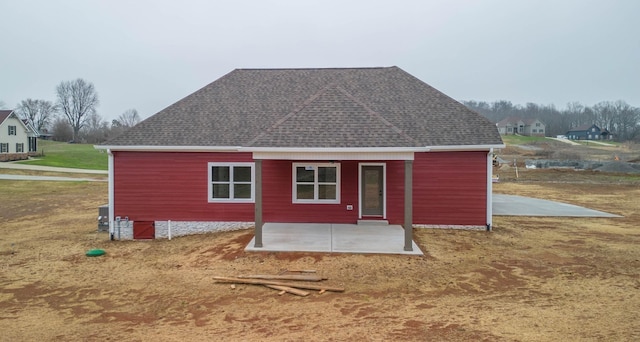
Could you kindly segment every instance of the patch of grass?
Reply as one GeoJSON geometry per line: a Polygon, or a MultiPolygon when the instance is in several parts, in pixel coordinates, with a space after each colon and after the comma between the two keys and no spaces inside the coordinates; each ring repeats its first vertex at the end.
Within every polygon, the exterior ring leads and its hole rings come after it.
{"type": "Polygon", "coordinates": [[[102,150],[97,150],[90,144],[72,144],[60,142],[46,141],[38,141],[38,152],[44,155],[39,157],[34,160],[19,162],[25,164],[70,168],[104,170],[108,170],[108,159],[107,154],[102,150]]]}
{"type": "Polygon", "coordinates": [[[503,135],[502,138],[503,142],[508,145],[522,145],[527,144],[544,141],[549,141],[544,137],[525,136],[517,135],[503,135]]]}

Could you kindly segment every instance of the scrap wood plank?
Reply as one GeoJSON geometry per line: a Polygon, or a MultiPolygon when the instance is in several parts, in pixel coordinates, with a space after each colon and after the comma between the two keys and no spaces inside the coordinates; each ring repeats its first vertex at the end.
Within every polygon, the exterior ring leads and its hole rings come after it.
{"type": "Polygon", "coordinates": [[[280,275],[290,273],[316,273],[316,270],[308,269],[296,269],[286,270],[287,269],[283,270],[279,273],[280,275]]]}
{"type": "Polygon", "coordinates": [[[302,289],[317,290],[322,290],[336,292],[344,292],[345,288],[329,286],[312,284],[299,283],[276,281],[272,280],[254,279],[247,279],[232,277],[228,277],[214,276],[213,279],[223,282],[230,283],[236,283],[264,285],[276,285],[285,286],[302,289]]]}
{"type": "Polygon", "coordinates": [[[266,287],[286,292],[294,294],[300,296],[308,296],[310,292],[302,290],[286,286],[272,285],[268,284],[264,284],[266,287]]]}
{"type": "Polygon", "coordinates": [[[263,275],[257,274],[259,275],[240,275],[236,278],[251,279],[258,279],[281,280],[287,280],[308,281],[319,281],[327,279],[317,275],[308,275],[292,274],[270,275],[263,275]]]}

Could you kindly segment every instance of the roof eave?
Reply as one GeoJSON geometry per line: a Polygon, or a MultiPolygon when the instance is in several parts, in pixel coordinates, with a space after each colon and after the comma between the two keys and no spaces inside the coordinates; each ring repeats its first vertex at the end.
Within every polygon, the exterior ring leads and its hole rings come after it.
{"type": "Polygon", "coordinates": [[[328,152],[342,152],[355,153],[378,152],[426,152],[429,150],[424,147],[242,147],[239,151],[252,152],[283,152],[298,153],[305,152],[309,153],[328,152]]]}
{"type": "Polygon", "coordinates": [[[236,152],[240,150],[241,146],[165,146],[143,145],[94,145],[94,149],[98,149],[114,151],[125,151],[168,152],[236,152]]]}
{"type": "Polygon", "coordinates": [[[340,147],[336,148],[328,147],[253,147],[231,146],[164,146],[142,145],[94,145],[95,149],[115,151],[181,152],[281,152],[298,153],[305,152],[309,153],[328,152],[345,152],[352,153],[385,152],[389,153],[398,152],[418,152],[441,151],[486,151],[492,149],[504,148],[506,144],[485,144],[481,145],[449,145],[414,147],[340,147]]]}
{"type": "Polygon", "coordinates": [[[504,144],[493,144],[471,145],[452,145],[430,146],[425,147],[430,151],[435,151],[433,152],[440,151],[487,151],[491,149],[497,149],[504,148],[507,146],[503,143],[504,144]]]}

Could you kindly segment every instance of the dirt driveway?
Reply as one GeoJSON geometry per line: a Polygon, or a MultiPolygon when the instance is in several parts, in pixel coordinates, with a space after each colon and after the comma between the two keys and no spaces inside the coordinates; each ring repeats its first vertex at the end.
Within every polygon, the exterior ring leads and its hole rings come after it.
{"type": "Polygon", "coordinates": [[[495,185],[495,191],[553,199],[566,198],[566,192],[573,193],[571,203],[625,216],[621,218],[567,218],[495,217],[493,232],[416,229],[413,235],[426,256],[368,255],[301,253],[249,253],[242,250],[252,236],[251,230],[142,242],[109,242],[105,234],[95,232],[97,207],[106,201],[106,183],[0,181],[0,340],[15,341],[125,340],[129,341],[252,340],[294,341],[303,340],[334,341],[350,340],[481,341],[628,341],[640,339],[637,314],[640,310],[640,214],[640,186],[591,180],[588,188],[582,183],[504,182],[495,185]],[[293,269],[315,269],[327,278],[327,284],[346,287],[345,293],[314,293],[307,297],[284,295],[261,286],[218,284],[211,277],[256,273],[276,273],[293,269]],[[90,248],[105,248],[107,255],[90,259],[83,254],[90,248]]]}

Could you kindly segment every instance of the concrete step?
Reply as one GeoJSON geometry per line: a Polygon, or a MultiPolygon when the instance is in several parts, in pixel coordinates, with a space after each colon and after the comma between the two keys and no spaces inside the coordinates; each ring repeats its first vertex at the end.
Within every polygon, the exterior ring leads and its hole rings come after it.
{"type": "Polygon", "coordinates": [[[357,223],[359,225],[389,225],[389,224],[388,220],[368,220],[364,219],[366,220],[358,220],[357,223]]]}

